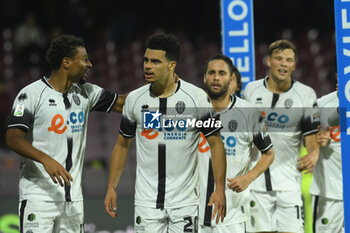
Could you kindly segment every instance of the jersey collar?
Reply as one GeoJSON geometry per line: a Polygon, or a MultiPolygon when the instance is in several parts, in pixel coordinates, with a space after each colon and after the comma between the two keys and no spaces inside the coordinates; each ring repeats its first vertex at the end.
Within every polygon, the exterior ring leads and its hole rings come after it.
{"type": "MultiPolygon", "coordinates": [[[[269,90],[267,86],[267,82],[270,77],[267,75],[264,79],[263,83],[265,87],[265,88],[269,90]]],[[[289,91],[293,86],[295,82],[295,81],[293,78],[291,81],[291,85],[290,86],[285,92],[289,91]]]]}

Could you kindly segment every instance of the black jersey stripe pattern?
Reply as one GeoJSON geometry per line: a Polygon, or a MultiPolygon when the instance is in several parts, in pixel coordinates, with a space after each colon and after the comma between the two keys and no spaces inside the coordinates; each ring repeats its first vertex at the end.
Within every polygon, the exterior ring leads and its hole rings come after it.
{"type": "MultiPolygon", "coordinates": [[[[68,150],[66,161],[66,167],[65,167],[68,172],[69,172],[72,166],[72,156],[73,140],[72,138],[68,138],[67,141],[67,152],[68,150]]],[[[65,185],[65,197],[66,201],[71,201],[71,195],[70,193],[71,187],[66,184],[65,185]]]]}
{"type": "Polygon", "coordinates": [[[22,202],[21,200],[20,213],[20,233],[23,233],[23,229],[24,217],[24,212],[27,202],[27,200],[23,200],[22,202]]]}
{"type": "Polygon", "coordinates": [[[208,205],[212,192],[213,194],[214,188],[214,177],[212,167],[211,159],[209,159],[209,162],[208,167],[209,165],[208,174],[207,188],[206,197],[206,203],[204,216],[204,220],[203,225],[207,226],[211,226],[211,220],[212,210],[212,206],[207,206],[207,203],[208,205]]]}
{"type": "MultiPolygon", "coordinates": [[[[164,209],[165,198],[166,186],[166,145],[164,144],[159,144],[158,147],[158,191],[156,204],[156,208],[159,209],[164,209]]],[[[167,98],[159,98],[159,112],[165,115],[167,111],[167,98]]]]}

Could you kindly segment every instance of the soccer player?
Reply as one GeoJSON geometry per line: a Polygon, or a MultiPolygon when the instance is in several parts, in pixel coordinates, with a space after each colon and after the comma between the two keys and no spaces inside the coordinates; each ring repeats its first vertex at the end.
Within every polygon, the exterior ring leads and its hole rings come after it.
{"type": "Polygon", "coordinates": [[[269,72],[268,77],[249,83],[244,91],[244,98],[255,105],[263,112],[265,125],[266,125],[274,147],[275,159],[272,165],[258,178],[251,184],[251,210],[252,218],[248,227],[248,232],[303,232],[303,222],[301,213],[302,201],[300,184],[301,178],[301,171],[312,172],[319,156],[319,147],[315,137],[318,131],[319,119],[317,110],[316,95],[313,89],[297,81],[293,80],[291,76],[296,66],[296,48],[292,43],[286,40],[280,40],[272,43],[269,48],[269,54],[267,61],[269,72]],[[306,148],[309,154],[299,159],[299,151],[303,137],[306,148]]]}
{"type": "Polygon", "coordinates": [[[105,210],[111,217],[116,217],[117,199],[116,189],[126,161],[129,147],[133,137],[136,135],[137,157],[134,228],[135,232],[196,232],[198,225],[198,214],[199,194],[197,188],[198,184],[197,151],[200,131],[204,134],[212,148],[213,153],[212,160],[214,178],[217,183],[216,189],[211,196],[210,204],[214,206],[212,218],[216,217],[216,222],[222,221],[225,215],[225,180],[226,166],[225,153],[219,130],[221,126],[220,121],[211,117],[212,107],[208,100],[206,93],[201,89],[182,80],[174,83],[174,71],[180,54],[180,44],[172,34],[154,34],[146,43],[147,48],[144,55],[144,71],[146,80],[149,84],[135,90],[129,94],[125,101],[119,135],[111,158],[109,182],[105,202],[105,210]],[[214,121],[216,124],[207,124],[214,121]]]}
{"type": "Polygon", "coordinates": [[[344,232],[343,189],[342,186],[342,168],[341,157],[340,134],[339,119],[337,127],[329,125],[329,120],[332,115],[339,116],[337,111],[338,101],[338,95],[337,90],[318,99],[318,105],[320,113],[321,128],[317,135],[317,140],[321,148],[320,151],[320,156],[313,172],[313,178],[309,192],[313,195],[313,233],[326,232],[339,233],[344,232]]]}
{"type": "Polygon", "coordinates": [[[216,112],[220,115],[220,119],[224,127],[221,131],[222,138],[226,153],[226,161],[227,165],[226,174],[227,182],[225,191],[227,212],[224,221],[217,224],[211,219],[212,211],[212,207],[207,205],[211,194],[215,185],[212,174],[211,163],[211,151],[203,136],[199,149],[200,191],[200,212],[199,216],[200,232],[207,233],[212,232],[245,233],[245,222],[250,220],[249,209],[249,184],[268,168],[274,158],[274,154],[270,137],[263,132],[261,113],[252,104],[234,95],[235,92],[239,96],[241,84],[241,77],[239,71],[233,64],[230,58],[220,54],[210,57],[205,66],[204,82],[207,93],[216,112]],[[251,164],[251,159],[250,154],[253,144],[261,151],[262,155],[260,160],[254,168],[250,170],[251,164]]]}
{"type": "Polygon", "coordinates": [[[7,146],[25,158],[21,166],[21,172],[19,184],[19,202],[20,232],[83,232],[83,198],[81,186],[83,162],[85,152],[88,114],[91,111],[101,111],[105,112],[114,111],[121,112],[124,101],[124,97],[119,98],[117,94],[111,93],[95,85],[86,82],[87,75],[92,66],[87,53],[83,40],[71,35],[62,35],[52,41],[47,52],[47,60],[53,71],[49,78],[43,77],[23,88],[19,93],[14,101],[12,113],[9,119],[6,140],[7,146]]]}

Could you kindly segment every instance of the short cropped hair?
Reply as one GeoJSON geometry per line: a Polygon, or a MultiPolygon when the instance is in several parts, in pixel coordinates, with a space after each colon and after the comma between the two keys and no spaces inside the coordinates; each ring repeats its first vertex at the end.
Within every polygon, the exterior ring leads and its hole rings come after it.
{"type": "Polygon", "coordinates": [[[46,55],[46,59],[48,63],[53,70],[57,70],[61,67],[62,60],[65,56],[72,59],[78,52],[77,48],[80,47],[85,47],[85,43],[84,43],[83,39],[77,37],[72,35],[65,34],[58,37],[51,41],[49,49],[47,51],[46,55]]]}
{"type": "Polygon", "coordinates": [[[155,34],[150,37],[149,38],[146,43],[146,47],[150,49],[159,50],[165,51],[165,55],[168,60],[177,62],[180,56],[180,52],[181,48],[180,44],[177,39],[174,35],[170,34],[158,33],[160,34],[155,34]]]}
{"type": "Polygon", "coordinates": [[[297,55],[297,51],[295,45],[291,42],[287,40],[278,40],[270,44],[269,49],[269,56],[271,57],[272,54],[274,50],[278,50],[282,51],[286,49],[292,49],[295,55],[295,59],[297,55]]]}
{"type": "Polygon", "coordinates": [[[214,60],[220,60],[224,61],[227,65],[229,69],[231,77],[233,73],[235,75],[237,82],[237,86],[236,95],[239,96],[240,96],[240,94],[242,87],[241,75],[236,66],[234,66],[232,60],[228,57],[222,54],[218,54],[209,58],[207,61],[204,69],[204,73],[206,73],[208,68],[209,62],[213,61],[214,60]]]}

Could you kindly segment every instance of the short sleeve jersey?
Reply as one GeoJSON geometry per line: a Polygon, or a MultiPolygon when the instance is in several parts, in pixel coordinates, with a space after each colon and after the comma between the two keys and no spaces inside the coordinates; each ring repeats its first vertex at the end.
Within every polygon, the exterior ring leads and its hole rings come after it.
{"type": "MultiPolygon", "coordinates": [[[[231,96],[231,103],[224,111],[220,112],[220,119],[223,125],[221,132],[226,154],[226,178],[232,178],[246,174],[251,169],[251,158],[250,154],[253,144],[262,152],[269,150],[272,146],[270,138],[264,131],[262,119],[260,112],[253,105],[246,101],[235,96],[231,96]]],[[[210,197],[215,187],[211,163],[211,153],[209,145],[204,137],[201,136],[198,155],[199,159],[200,189],[199,221],[200,225],[213,226],[233,224],[243,222],[249,220],[249,188],[239,193],[235,192],[228,188],[226,179],[225,189],[226,199],[226,216],[223,222],[215,223],[215,220],[211,220],[212,211],[212,207],[207,206],[210,197]]]]}
{"type": "Polygon", "coordinates": [[[83,84],[73,84],[71,88],[64,94],[54,90],[45,77],[21,89],[14,102],[12,112],[9,119],[8,128],[17,128],[26,132],[25,138],[37,149],[47,154],[65,167],[73,177],[73,181],[70,186],[61,187],[59,184],[54,184],[41,163],[28,159],[24,159],[19,182],[19,188],[20,200],[28,199],[50,201],[75,201],[83,199],[81,187],[82,172],[86,141],[88,113],[91,111],[100,111],[109,112],[117,99],[117,95],[109,92],[95,85],[89,83],[83,84]]]}
{"type": "MultiPolygon", "coordinates": [[[[311,194],[321,196],[328,198],[339,200],[343,200],[342,175],[341,149],[340,140],[340,125],[336,126],[329,127],[331,139],[329,143],[324,147],[320,147],[320,155],[316,165],[313,171],[313,178],[311,186],[309,190],[311,194]]],[[[336,111],[337,106],[339,105],[338,100],[337,92],[336,91],[322,97],[317,101],[319,107],[321,124],[324,130],[326,130],[328,125],[328,120],[331,114],[336,111]]]]}
{"type": "Polygon", "coordinates": [[[166,98],[159,98],[154,95],[151,90],[151,84],[142,87],[130,93],[126,99],[120,128],[120,133],[125,137],[136,137],[137,164],[136,173],[135,196],[135,205],[145,206],[158,209],[171,208],[176,208],[185,206],[198,204],[198,183],[197,152],[200,132],[207,136],[209,136],[220,129],[221,125],[212,125],[213,121],[219,122],[219,120],[212,118],[212,107],[208,100],[205,92],[201,89],[191,84],[181,80],[178,84],[176,91],[170,96],[166,98]],[[207,127],[199,127],[201,123],[193,125],[194,120],[197,120],[207,127]]]}
{"type": "Polygon", "coordinates": [[[244,94],[244,98],[256,106],[262,113],[264,117],[264,123],[274,146],[275,158],[270,168],[255,180],[251,186],[251,190],[264,191],[277,191],[296,190],[300,189],[301,174],[297,169],[297,160],[299,155],[299,151],[301,146],[302,136],[306,136],[318,132],[319,117],[316,100],[316,95],[313,89],[297,81],[292,80],[290,88],[285,92],[280,94],[276,94],[270,91],[267,86],[268,76],[266,78],[249,83],[246,88],[244,94]]]}

